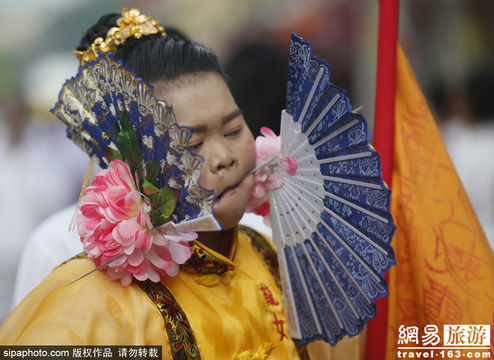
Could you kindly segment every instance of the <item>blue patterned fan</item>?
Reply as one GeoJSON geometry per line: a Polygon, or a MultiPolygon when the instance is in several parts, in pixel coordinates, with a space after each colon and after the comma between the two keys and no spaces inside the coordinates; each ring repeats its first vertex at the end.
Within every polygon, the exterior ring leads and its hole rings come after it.
{"type": "Polygon", "coordinates": [[[393,250],[390,244],[395,228],[389,209],[390,192],[381,178],[379,155],[369,143],[369,133],[366,121],[362,115],[352,112],[345,90],[338,88],[329,81],[330,70],[325,62],[311,55],[311,44],[292,34],[290,52],[286,107],[281,119],[281,155],[296,159],[297,170],[293,175],[280,171],[284,177],[282,186],[269,191],[270,213],[273,231],[273,239],[278,248],[279,263],[290,333],[295,342],[302,345],[320,339],[334,345],[345,335],[354,336],[361,332],[366,322],[376,315],[375,300],[388,295],[387,286],[383,276],[395,263],[393,250]]]}
{"type": "Polygon", "coordinates": [[[155,98],[153,87],[138,77],[131,71],[115,60],[112,54],[99,54],[97,59],[81,66],[77,75],[65,83],[59,95],[59,100],[51,111],[67,125],[68,137],[103,168],[108,166],[108,153],[113,149],[122,152],[117,142],[117,133],[122,127],[121,118],[125,114],[137,136],[138,146],[142,155],[141,168],[145,171],[145,164],[151,160],[156,161],[160,167],[157,178],[157,183],[160,188],[166,187],[179,190],[180,194],[173,214],[177,217],[177,223],[184,223],[180,231],[217,230],[221,228],[212,215],[214,192],[203,189],[199,184],[200,170],[204,158],[191,152],[187,147],[192,135],[192,129],[178,126],[171,107],[155,98]]]}

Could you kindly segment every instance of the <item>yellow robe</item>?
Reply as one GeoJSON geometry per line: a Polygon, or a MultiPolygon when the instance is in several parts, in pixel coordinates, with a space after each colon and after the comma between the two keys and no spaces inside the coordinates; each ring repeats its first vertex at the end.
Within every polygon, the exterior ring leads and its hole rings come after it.
{"type": "MultiPolygon", "coordinates": [[[[300,359],[297,349],[288,335],[281,294],[266,262],[268,258],[253,247],[248,229],[240,229],[229,259],[196,242],[194,246],[194,254],[176,277],[163,278],[162,282],[177,301],[190,325],[202,359],[220,359],[251,358],[264,352],[268,359],[300,359]]],[[[73,259],[57,268],[19,304],[0,329],[0,345],[161,345],[165,359],[169,359],[172,351],[166,329],[176,325],[164,320],[163,312],[137,284],[123,288],[118,281],[109,281],[103,271],[98,271],[70,285],[70,282],[93,269],[94,265],[88,259],[73,259]]],[[[316,344],[314,352],[320,352],[311,359],[330,359],[333,349],[326,345],[316,344]]],[[[347,347],[345,359],[358,359],[363,352],[353,340],[347,347]]],[[[170,306],[161,304],[166,314],[170,315],[170,306]]],[[[183,351],[195,352],[186,342],[183,351]]],[[[148,283],[139,283],[143,289],[148,283]]]]}

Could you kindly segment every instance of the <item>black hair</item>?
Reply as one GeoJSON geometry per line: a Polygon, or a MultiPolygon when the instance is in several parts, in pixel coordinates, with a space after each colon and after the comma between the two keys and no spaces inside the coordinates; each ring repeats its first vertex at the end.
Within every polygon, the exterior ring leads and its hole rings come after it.
{"type": "MultiPolygon", "coordinates": [[[[166,37],[163,37],[160,33],[143,36],[139,39],[133,37],[126,39],[125,43],[118,46],[117,51],[114,55],[116,60],[121,60],[123,65],[133,70],[136,75],[149,82],[168,81],[174,80],[184,75],[202,72],[213,72],[219,74],[227,82],[227,76],[215,53],[210,49],[189,39],[179,31],[172,28],[165,27],[166,37]]],[[[115,13],[102,16],[83,36],[77,50],[84,51],[88,49],[97,37],[105,39],[108,31],[112,28],[117,26],[116,22],[122,15],[115,13]]]]}

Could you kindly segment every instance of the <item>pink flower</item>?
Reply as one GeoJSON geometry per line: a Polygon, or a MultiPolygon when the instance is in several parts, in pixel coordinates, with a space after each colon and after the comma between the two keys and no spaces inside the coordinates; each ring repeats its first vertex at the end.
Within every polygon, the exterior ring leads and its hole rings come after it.
{"type": "Polygon", "coordinates": [[[112,280],[120,280],[123,286],[130,285],[133,277],[141,281],[148,279],[154,282],[158,282],[161,275],[173,276],[177,274],[179,264],[183,264],[192,254],[188,242],[197,238],[197,233],[167,233],[162,229],[153,227],[149,214],[150,206],[147,198],[139,192],[127,164],[120,160],[112,160],[109,165],[108,169],[101,171],[94,179],[91,186],[87,188],[84,195],[79,202],[80,212],[77,218],[77,226],[84,250],[89,258],[97,267],[113,259],[116,259],[104,267],[106,271],[108,278],[112,280]]]}
{"type": "MultiPolygon", "coordinates": [[[[259,166],[268,161],[274,158],[279,158],[279,164],[287,173],[291,175],[295,173],[297,169],[296,159],[287,156],[281,155],[281,143],[280,136],[278,136],[270,129],[266,127],[262,127],[260,131],[263,136],[256,137],[256,166],[259,166]]],[[[262,176],[268,173],[268,169],[264,167],[257,172],[262,176]]]]}
{"type": "Polygon", "coordinates": [[[261,131],[262,136],[256,137],[256,167],[260,166],[273,159],[278,159],[261,168],[255,172],[255,184],[245,212],[253,212],[264,217],[264,223],[271,228],[271,223],[269,211],[269,200],[268,191],[280,187],[283,183],[283,175],[279,172],[280,168],[290,175],[294,174],[297,169],[296,159],[290,157],[281,155],[281,143],[280,136],[278,136],[270,129],[262,126],[261,131]]]}

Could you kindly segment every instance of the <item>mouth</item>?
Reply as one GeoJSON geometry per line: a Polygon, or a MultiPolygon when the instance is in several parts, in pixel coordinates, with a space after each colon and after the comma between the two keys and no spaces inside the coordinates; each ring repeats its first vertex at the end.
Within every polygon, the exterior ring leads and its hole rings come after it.
{"type": "Polygon", "coordinates": [[[214,201],[214,205],[215,205],[222,199],[234,194],[241,185],[246,178],[254,172],[250,171],[241,178],[238,182],[233,185],[225,187],[215,198],[214,201]]]}
{"type": "Polygon", "coordinates": [[[242,183],[244,179],[243,177],[241,180],[234,184],[230,186],[225,187],[216,197],[214,201],[214,204],[217,204],[220,200],[228,197],[236,192],[242,183]]]}
{"type": "Polygon", "coordinates": [[[222,199],[227,197],[235,192],[240,183],[237,183],[237,184],[227,187],[215,198],[216,202],[222,199]]]}

